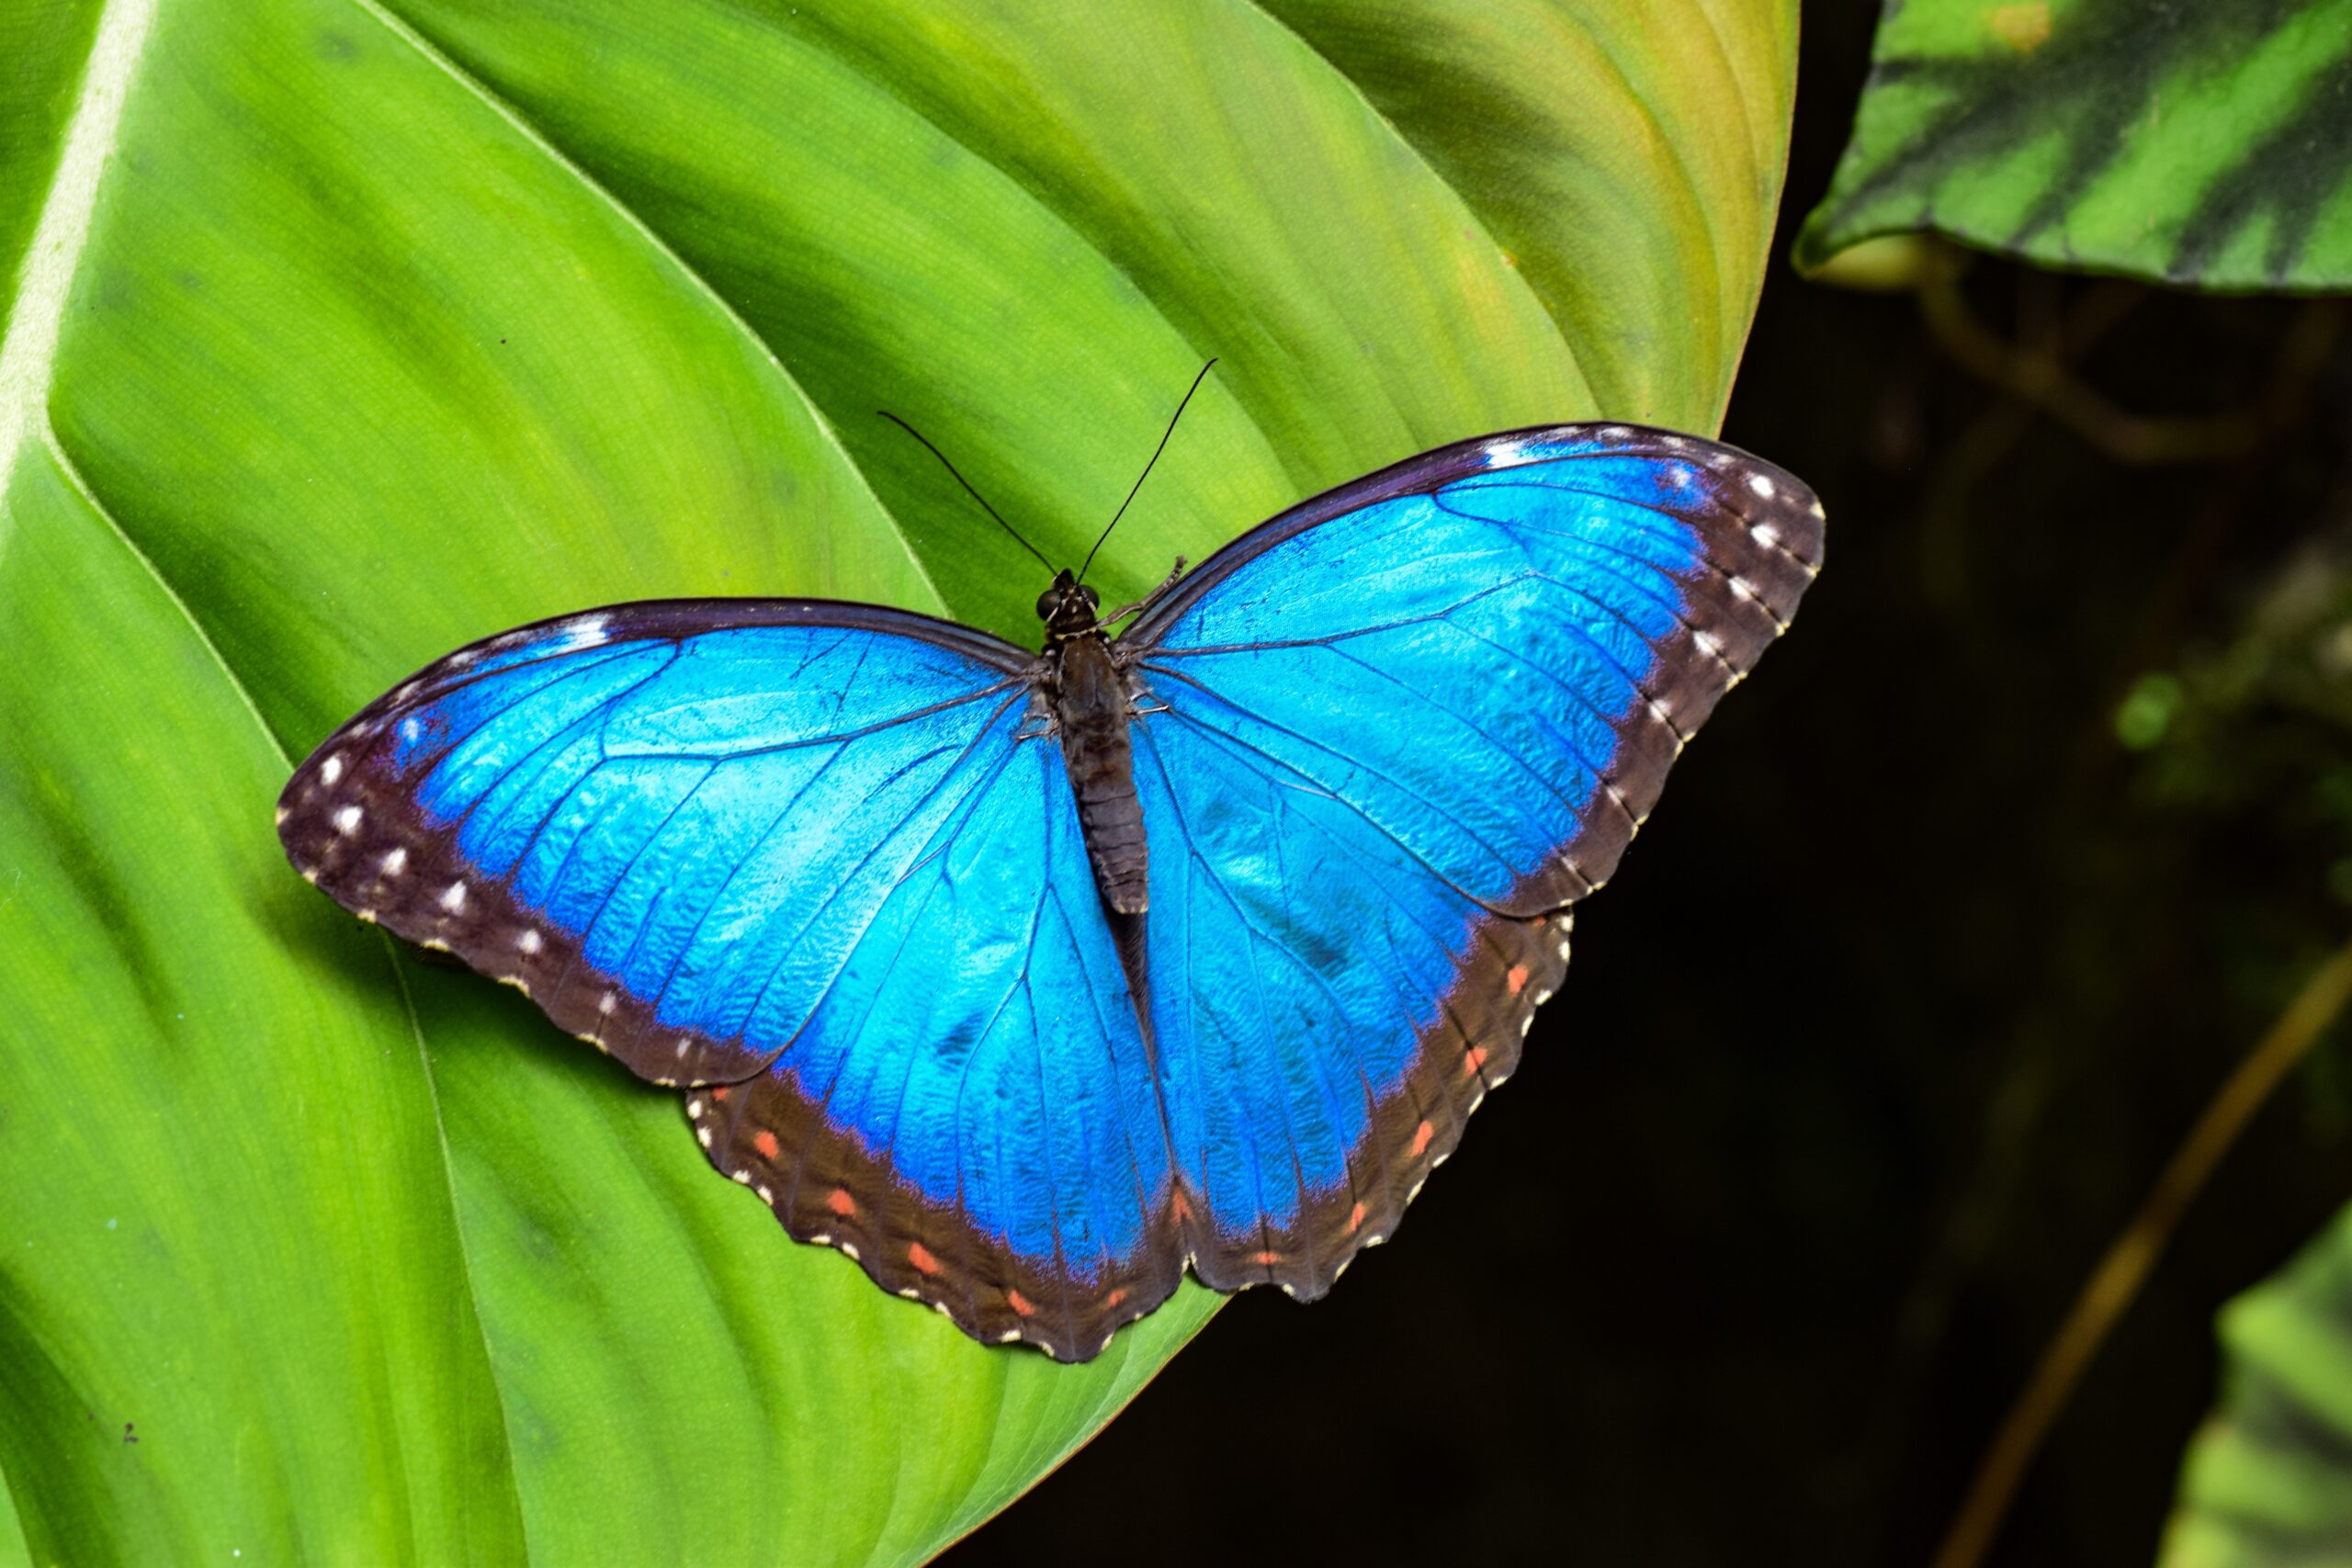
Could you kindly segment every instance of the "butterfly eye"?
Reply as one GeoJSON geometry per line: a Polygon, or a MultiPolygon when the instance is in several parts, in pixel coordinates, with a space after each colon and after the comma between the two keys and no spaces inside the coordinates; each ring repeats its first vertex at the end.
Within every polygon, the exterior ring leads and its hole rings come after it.
{"type": "Polygon", "coordinates": [[[1050,589],[1040,596],[1036,603],[1036,614],[1040,620],[1051,620],[1060,596],[1058,590],[1050,589]]]}

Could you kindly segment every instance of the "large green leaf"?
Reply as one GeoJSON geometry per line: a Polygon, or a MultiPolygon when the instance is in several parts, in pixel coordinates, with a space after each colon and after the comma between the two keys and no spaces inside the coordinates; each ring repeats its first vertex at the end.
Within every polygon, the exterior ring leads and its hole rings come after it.
{"type": "Polygon", "coordinates": [[[2195,1438],[2187,1458],[2177,1506],[2161,1558],[2164,1568],[2267,1568],[2352,1562],[2352,1207],[2346,1208],[2280,1274],[2233,1301],[2222,1314],[2222,1336],[2227,1364],[2222,1404],[2195,1438]]]}
{"type": "Polygon", "coordinates": [[[1712,427],[1745,329],[1779,181],[1794,39],[1788,0],[1461,4],[1096,6],[467,4],[459,0],[14,0],[1,15],[0,239],[17,276],[0,371],[0,1555],[57,1562],[910,1560],[984,1518],[1107,1418],[1206,1317],[1214,1299],[1191,1290],[1082,1369],[979,1346],[781,1229],[701,1160],[676,1102],[557,1035],[517,997],[397,953],[302,886],[277,854],[269,807],[290,756],[424,658],[509,623],[616,598],[719,592],[821,593],[893,601],[1029,636],[1035,570],[874,408],[911,418],[1054,555],[1073,555],[1114,503],[1202,356],[1225,361],[1112,549],[1113,589],[1137,586],[1301,494],[1446,438],[1535,420],[1605,412],[1712,427]]]}
{"type": "Polygon", "coordinates": [[[1889,0],[1873,44],[1873,67],[1848,149],[1827,197],[1805,221],[1795,253],[1807,267],[1871,236],[1921,228],[2049,265],[2097,269],[2218,288],[2313,290],[2352,286],[2352,0],[2213,0],[2155,6],[2133,0],[1889,0]]]}

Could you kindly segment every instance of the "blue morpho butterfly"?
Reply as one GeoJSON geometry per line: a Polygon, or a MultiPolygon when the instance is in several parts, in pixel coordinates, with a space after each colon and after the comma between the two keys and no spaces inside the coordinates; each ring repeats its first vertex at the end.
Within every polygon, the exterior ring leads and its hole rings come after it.
{"type": "Polygon", "coordinates": [[[447,655],[368,705],[300,765],[281,798],[279,830],[295,866],[351,911],[525,989],[550,1017],[656,1083],[685,1086],[694,1132],[718,1169],[756,1191],[796,1238],[840,1247],[885,1289],[933,1304],[969,1334],[1082,1360],[1171,1293],[1186,1267],[1221,1292],[1263,1282],[1319,1297],[1360,1248],[1385,1239],[1485,1094],[1511,1073],[1533,1012],[1563,978],[1573,904],[1608,878],[1690,735],[1787,623],[1821,559],[1823,516],[1810,491],[1783,471],[1714,442],[1623,424],[1572,424],[1496,434],[1431,451],[1301,503],[1112,616],[1066,569],[1039,599],[1043,651],[897,608],[808,600],[718,599],[628,604],[517,628],[447,655]]]}

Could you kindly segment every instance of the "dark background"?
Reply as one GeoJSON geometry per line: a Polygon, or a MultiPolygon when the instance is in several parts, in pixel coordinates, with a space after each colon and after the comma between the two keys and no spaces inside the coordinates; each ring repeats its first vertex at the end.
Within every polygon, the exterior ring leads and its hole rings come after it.
{"type": "MultiPolygon", "coordinates": [[[[1829,564],[1790,638],[1709,725],[1608,893],[1581,912],[1569,983],[1539,1019],[1521,1073],[1492,1100],[1401,1232],[1311,1309],[1261,1291],[1238,1297],[1105,1434],[951,1555],[956,1565],[1090,1558],[1170,1564],[1256,1556],[1384,1563],[1556,1558],[1608,1563],[1924,1563],[1998,1421],[2087,1273],[2215,1089],[2352,921],[2352,633],[2326,614],[2352,574],[2352,354],[2332,305],[2194,296],[1973,259],[1944,299],[1993,338],[2050,355],[2118,415],[2075,430],[1972,374],[1917,295],[1845,292],[1800,280],[1779,257],[1827,182],[1860,91],[1874,6],[1809,5],[1783,229],[1724,434],[1810,479],[1831,517],[1829,564]],[[2237,424],[2143,423],[2250,412],[2237,424]],[[2172,462],[2208,440],[2238,451],[2172,462]]],[[[2146,1565],[2155,1551],[2185,1441],[2215,1393],[2214,1309],[2281,1263],[2352,1191],[2352,1047],[2339,1025],[2246,1130],[2102,1350],[2029,1476],[1991,1562],[2146,1565]]]]}

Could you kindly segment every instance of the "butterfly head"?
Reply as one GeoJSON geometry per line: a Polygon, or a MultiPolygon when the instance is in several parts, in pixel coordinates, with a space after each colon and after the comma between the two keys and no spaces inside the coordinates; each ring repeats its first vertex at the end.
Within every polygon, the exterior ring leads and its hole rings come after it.
{"type": "Polygon", "coordinates": [[[1096,590],[1078,582],[1070,570],[1064,568],[1036,603],[1037,615],[1046,625],[1050,641],[1081,636],[1097,629],[1100,597],[1096,590]]]}

